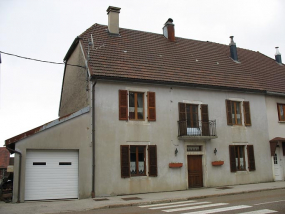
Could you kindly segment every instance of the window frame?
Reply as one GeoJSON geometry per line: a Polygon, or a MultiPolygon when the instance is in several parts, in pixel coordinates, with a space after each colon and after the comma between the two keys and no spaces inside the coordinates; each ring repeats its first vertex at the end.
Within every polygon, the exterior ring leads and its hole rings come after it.
{"type": "Polygon", "coordinates": [[[279,103],[277,103],[278,118],[279,122],[285,122],[285,104],[279,103]],[[283,115],[284,119],[281,119],[281,113],[280,108],[282,105],[283,115]]]}
{"type": "MultiPolygon", "coordinates": [[[[242,114],[241,106],[242,106],[240,101],[231,101],[231,105],[230,107],[232,110],[234,104],[234,118],[232,118],[232,124],[235,125],[242,125],[243,120],[242,119],[243,115],[242,114]],[[237,104],[239,104],[240,114],[240,123],[237,122],[238,118],[237,117],[237,104]]],[[[233,112],[232,113],[233,115],[233,112]]]]}
{"type": "Polygon", "coordinates": [[[144,121],[145,119],[145,94],[144,92],[132,91],[128,91],[128,116],[130,121],[144,121]],[[138,94],[142,94],[143,100],[142,106],[143,108],[143,117],[142,119],[138,119],[138,113],[137,98],[138,94]],[[135,117],[134,119],[132,118],[130,118],[130,93],[134,93],[134,106],[135,104],[134,108],[135,112],[134,110],[135,117]]]}
{"type": "Polygon", "coordinates": [[[131,167],[130,170],[130,176],[133,177],[142,176],[146,176],[146,146],[140,145],[130,145],[130,164],[131,162],[131,151],[132,147],[135,147],[136,149],[135,148],[136,152],[136,166],[137,172],[136,174],[132,174],[131,171],[131,167]],[[139,147],[143,148],[144,150],[144,174],[139,174],[139,169],[138,171],[139,167],[139,147]]]}
{"type": "Polygon", "coordinates": [[[245,146],[243,145],[235,145],[235,157],[238,161],[236,163],[236,170],[239,171],[246,171],[246,167],[245,154],[245,146]],[[240,154],[240,149],[238,148],[242,147],[243,153],[243,161],[244,169],[241,169],[241,165],[240,160],[241,159],[240,154]],[[238,153],[238,157],[237,158],[236,153],[238,153]]]}

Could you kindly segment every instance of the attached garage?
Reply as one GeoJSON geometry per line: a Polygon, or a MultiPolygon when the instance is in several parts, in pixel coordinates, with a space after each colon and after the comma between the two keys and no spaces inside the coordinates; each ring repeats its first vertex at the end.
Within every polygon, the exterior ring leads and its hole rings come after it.
{"type": "Polygon", "coordinates": [[[78,150],[27,150],[26,157],[25,187],[25,200],[34,200],[55,199],[74,198],[78,198],[78,150]]]}

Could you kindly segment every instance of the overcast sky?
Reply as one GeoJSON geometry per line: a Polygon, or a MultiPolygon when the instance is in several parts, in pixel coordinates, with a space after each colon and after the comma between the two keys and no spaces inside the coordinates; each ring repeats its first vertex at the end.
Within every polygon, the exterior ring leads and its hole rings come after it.
{"type": "MultiPolygon", "coordinates": [[[[186,38],[205,41],[210,41],[223,44],[230,44],[229,36],[233,35],[237,46],[260,52],[274,59],[275,47],[279,46],[285,62],[285,0],[238,0],[234,1],[226,0],[178,0],[174,1],[160,0],[146,0],[142,1],[128,0],[82,0],[78,1],[72,0],[0,0],[0,51],[27,57],[56,62],[62,62],[64,57],[75,37],[79,35],[88,28],[95,23],[108,25],[106,9],[110,6],[121,7],[120,20],[120,27],[162,34],[162,27],[169,17],[174,20],[176,36],[186,38]]],[[[1,54],[2,62],[0,66],[0,146],[4,145],[4,140],[58,118],[58,112],[64,66],[31,61],[1,54]]]]}

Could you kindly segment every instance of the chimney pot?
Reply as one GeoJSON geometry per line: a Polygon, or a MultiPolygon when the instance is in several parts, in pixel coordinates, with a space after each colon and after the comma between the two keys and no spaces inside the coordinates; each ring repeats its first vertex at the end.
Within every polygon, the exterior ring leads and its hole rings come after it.
{"type": "Polygon", "coordinates": [[[279,49],[279,47],[275,47],[276,49],[275,58],[276,62],[282,64],[281,52],[280,54],[279,49]]]}
{"type": "Polygon", "coordinates": [[[169,18],[165,24],[163,28],[163,35],[167,38],[169,39],[167,40],[174,42],[175,40],[175,33],[174,28],[173,19],[169,18]]]}
{"type": "Polygon", "coordinates": [[[109,33],[113,34],[117,34],[118,36],[119,32],[119,17],[120,9],[122,8],[110,6],[107,8],[108,20],[108,29],[109,33]]]}
{"type": "Polygon", "coordinates": [[[232,59],[236,61],[238,61],[238,57],[237,52],[236,44],[233,39],[234,37],[235,36],[230,36],[231,41],[230,42],[229,47],[230,45],[230,54],[232,59]]]}

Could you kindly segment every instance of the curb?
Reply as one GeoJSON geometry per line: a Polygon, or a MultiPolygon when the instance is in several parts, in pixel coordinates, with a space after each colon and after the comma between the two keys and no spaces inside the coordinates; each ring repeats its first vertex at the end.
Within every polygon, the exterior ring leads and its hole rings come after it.
{"type": "Polygon", "coordinates": [[[267,191],[281,189],[285,189],[285,187],[277,187],[275,188],[271,188],[254,190],[242,191],[238,192],[226,193],[217,194],[198,196],[189,197],[179,198],[168,199],[149,201],[142,202],[138,202],[119,204],[113,204],[100,207],[98,207],[90,209],[88,210],[107,209],[116,208],[133,206],[148,205],[154,204],[167,203],[180,201],[184,201],[196,199],[200,199],[213,197],[217,197],[231,195],[243,194],[257,192],[267,191]]]}

